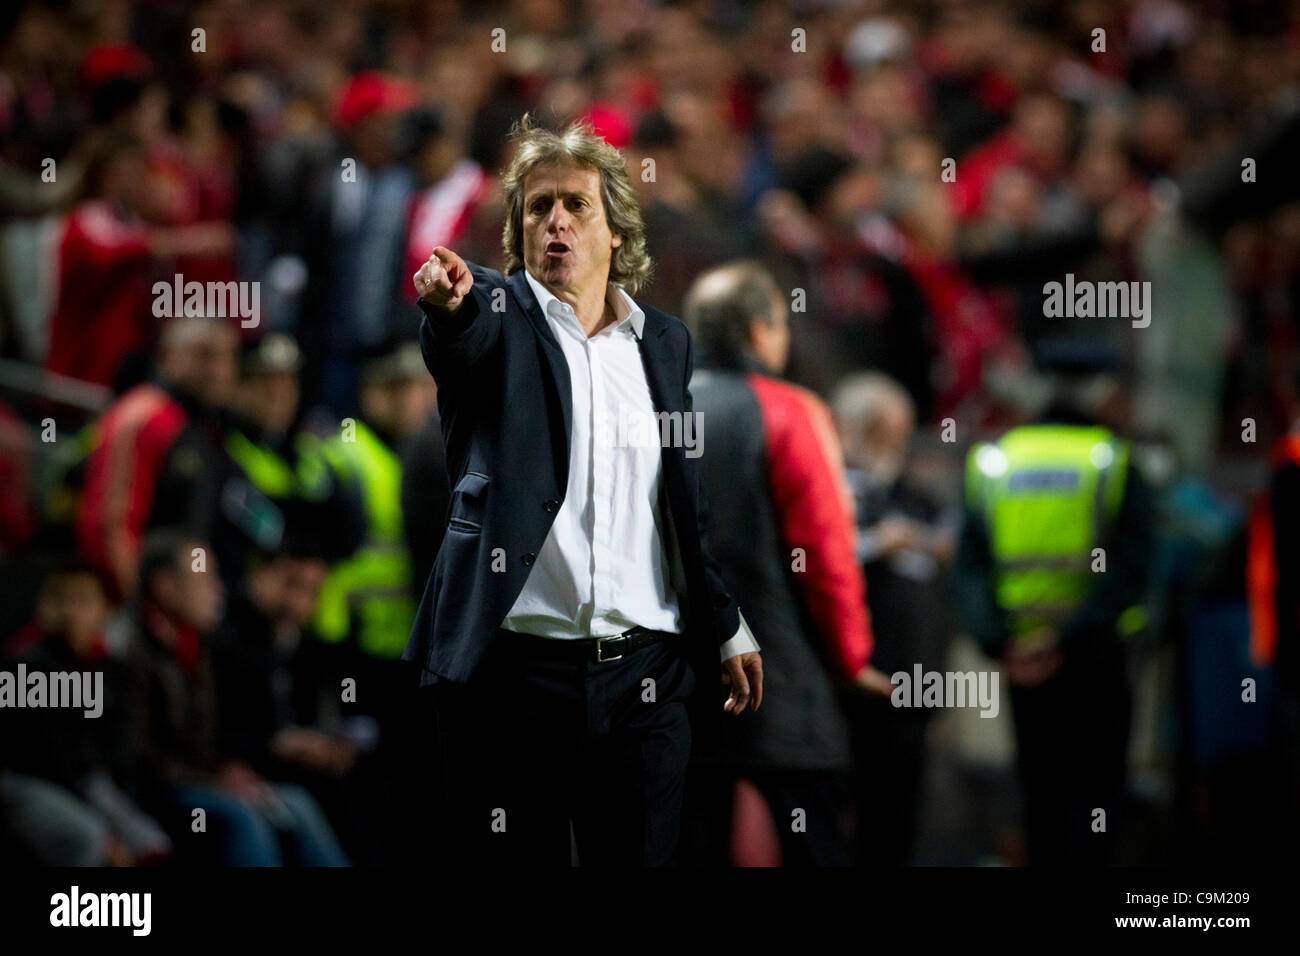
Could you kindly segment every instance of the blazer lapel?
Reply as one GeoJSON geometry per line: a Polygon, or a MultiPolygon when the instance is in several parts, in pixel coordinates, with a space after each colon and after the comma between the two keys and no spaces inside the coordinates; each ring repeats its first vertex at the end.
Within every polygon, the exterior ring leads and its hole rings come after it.
{"type": "Polygon", "coordinates": [[[537,335],[551,373],[551,384],[556,394],[562,414],[562,446],[555,449],[556,476],[557,486],[562,492],[567,486],[569,459],[569,443],[572,432],[572,385],[567,363],[560,345],[542,312],[522,269],[515,271],[508,279],[507,283],[537,335]]]}
{"type": "Polygon", "coordinates": [[[655,411],[661,412],[682,412],[680,373],[674,366],[674,360],[669,349],[666,337],[667,325],[647,312],[639,345],[655,411]]]}
{"type": "MultiPolygon", "coordinates": [[[[661,447],[663,478],[660,487],[659,506],[663,521],[663,542],[669,563],[669,578],[680,601],[684,621],[691,617],[691,596],[681,535],[678,525],[679,516],[691,525],[693,519],[684,490],[681,450],[670,443],[661,447]]],[[[675,358],[668,346],[667,325],[648,311],[639,345],[655,411],[683,414],[681,381],[675,358]]]]}
{"type": "MultiPolygon", "coordinates": [[[[674,413],[683,416],[681,374],[677,369],[666,335],[667,325],[647,312],[642,336],[639,343],[644,368],[655,411],[659,413],[674,413]]],[[[661,455],[664,471],[664,484],[670,495],[674,495],[682,481],[682,450],[670,442],[661,445],[661,455]]],[[[670,427],[667,431],[671,436],[676,430],[670,427]]]]}

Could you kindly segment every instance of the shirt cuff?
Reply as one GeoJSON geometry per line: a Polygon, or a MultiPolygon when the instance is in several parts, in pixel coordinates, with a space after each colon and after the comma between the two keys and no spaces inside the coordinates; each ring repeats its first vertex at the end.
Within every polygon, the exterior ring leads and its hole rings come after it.
{"type": "Polygon", "coordinates": [[[721,646],[721,658],[724,662],[730,658],[745,653],[756,652],[760,649],[742,614],[738,610],[739,627],[736,633],[721,646]]]}

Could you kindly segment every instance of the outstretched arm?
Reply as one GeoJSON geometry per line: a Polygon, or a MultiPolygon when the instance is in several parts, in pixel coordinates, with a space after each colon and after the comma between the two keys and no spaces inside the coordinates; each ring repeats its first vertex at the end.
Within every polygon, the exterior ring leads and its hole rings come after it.
{"type": "Polygon", "coordinates": [[[471,266],[446,247],[438,246],[413,277],[415,288],[420,295],[419,304],[424,315],[420,330],[420,342],[426,365],[441,387],[482,359],[497,342],[501,329],[501,314],[486,306],[486,291],[475,283],[471,266]]]}

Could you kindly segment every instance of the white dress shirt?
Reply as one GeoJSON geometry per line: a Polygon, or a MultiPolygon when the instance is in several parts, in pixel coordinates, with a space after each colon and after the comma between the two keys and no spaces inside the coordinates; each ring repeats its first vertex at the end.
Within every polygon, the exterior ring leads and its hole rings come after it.
{"type": "MultiPolygon", "coordinates": [[[[653,404],[638,344],[646,316],[632,298],[611,282],[606,290],[617,320],[588,338],[572,309],[526,272],[527,280],[568,364],[572,390],[572,424],[568,481],[565,496],[521,592],[502,624],[505,629],[559,639],[613,636],[638,625],[653,630],[681,632],[680,606],[661,532],[658,502],[662,477],[661,447],[653,404]]],[[[742,618],[738,632],[722,645],[722,659],[759,648],[742,618]]]]}

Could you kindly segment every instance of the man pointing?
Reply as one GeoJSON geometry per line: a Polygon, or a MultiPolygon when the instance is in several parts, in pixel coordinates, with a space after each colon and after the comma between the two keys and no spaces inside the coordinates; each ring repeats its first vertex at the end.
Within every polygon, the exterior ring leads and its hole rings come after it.
{"type": "Polygon", "coordinates": [[[420,335],[424,358],[436,381],[452,496],[446,536],[428,583],[406,653],[434,684],[443,779],[447,788],[446,850],[471,863],[569,864],[571,827],[583,865],[662,866],[674,862],[687,764],[692,751],[716,746],[720,713],[738,714],[762,701],[762,671],[758,648],[707,551],[697,467],[682,437],[700,432],[688,389],[692,368],[691,338],[679,320],[631,297],[651,272],[641,217],[620,153],[582,124],[558,134],[537,128],[525,116],[514,129],[518,147],[503,180],[508,209],[503,234],[507,278],[438,247],[413,278],[423,314],[420,335]],[[610,428],[627,420],[656,423],[641,431],[610,428]],[[719,663],[730,692],[724,703],[715,678],[719,663]]]}

